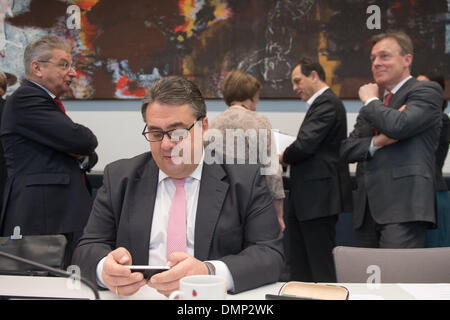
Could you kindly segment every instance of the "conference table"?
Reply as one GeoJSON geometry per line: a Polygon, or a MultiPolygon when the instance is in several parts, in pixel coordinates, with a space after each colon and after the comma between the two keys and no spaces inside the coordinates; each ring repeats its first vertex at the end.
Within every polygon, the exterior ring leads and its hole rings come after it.
{"type": "MultiPolygon", "coordinates": [[[[0,296],[23,298],[74,299],[94,299],[95,297],[91,289],[84,285],[70,279],[54,277],[14,276],[0,275],[0,296]]],[[[339,285],[347,288],[349,292],[349,300],[450,300],[450,283],[434,284],[404,284],[398,283],[394,284],[380,283],[333,283],[332,285],[339,285]]],[[[264,300],[267,294],[277,295],[284,282],[278,282],[236,294],[227,294],[227,300],[264,300]]],[[[103,300],[168,300],[165,296],[160,294],[151,287],[145,286],[132,296],[118,296],[114,293],[109,291],[99,291],[100,298],[103,300]]]]}

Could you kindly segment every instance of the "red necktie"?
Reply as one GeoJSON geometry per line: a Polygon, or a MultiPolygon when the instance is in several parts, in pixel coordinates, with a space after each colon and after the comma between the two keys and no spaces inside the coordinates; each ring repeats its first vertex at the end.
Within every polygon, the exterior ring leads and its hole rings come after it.
{"type": "Polygon", "coordinates": [[[389,93],[385,96],[384,101],[384,105],[387,106],[388,106],[389,102],[393,95],[393,93],[391,92],[387,92],[389,93]]]}
{"type": "MultiPolygon", "coordinates": [[[[66,111],[63,105],[61,100],[57,98],[54,99],[55,101],[59,106],[63,112],[65,115],[66,113],[66,111]]],[[[82,170],[81,169],[82,179],[84,184],[86,185],[86,173],[82,170]]]]}
{"type": "Polygon", "coordinates": [[[66,111],[60,99],[56,98],[55,99],[54,98],[55,102],[59,105],[61,109],[64,113],[65,115],[66,113],[66,111]]]}
{"type": "MultiPolygon", "coordinates": [[[[393,93],[392,92],[388,92],[388,94],[384,97],[384,101],[383,102],[385,106],[388,106],[389,102],[391,99],[393,95],[393,93]]],[[[376,135],[378,134],[378,131],[375,127],[373,130],[373,134],[376,135]]]]}

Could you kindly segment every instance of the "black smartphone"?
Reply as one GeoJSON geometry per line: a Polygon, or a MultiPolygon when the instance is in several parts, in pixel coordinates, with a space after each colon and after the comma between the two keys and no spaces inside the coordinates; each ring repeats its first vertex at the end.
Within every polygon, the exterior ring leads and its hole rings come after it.
{"type": "Polygon", "coordinates": [[[125,266],[128,268],[133,272],[141,272],[143,275],[145,280],[149,280],[152,276],[158,273],[166,271],[170,269],[170,267],[168,266],[152,266],[136,265],[133,265],[129,266],[125,266]]]}

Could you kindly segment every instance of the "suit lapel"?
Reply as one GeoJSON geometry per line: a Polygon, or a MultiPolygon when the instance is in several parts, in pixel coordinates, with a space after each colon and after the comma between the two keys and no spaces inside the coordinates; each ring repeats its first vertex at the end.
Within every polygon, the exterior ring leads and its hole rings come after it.
{"type": "Polygon", "coordinates": [[[150,233],[157,190],[159,170],[152,157],[150,158],[147,164],[143,168],[143,170],[133,179],[135,180],[129,183],[133,185],[129,190],[131,200],[129,204],[130,208],[129,221],[130,230],[128,230],[130,237],[130,241],[133,259],[133,264],[147,265],[149,257],[149,249],[150,233]]]}
{"type": "Polygon", "coordinates": [[[42,91],[43,95],[45,95],[45,97],[48,97],[53,103],[55,107],[56,108],[62,112],[65,113],[54,99],[41,87],[30,81],[25,79],[24,82],[23,86],[33,87],[38,89],[42,91]]]}
{"type": "Polygon", "coordinates": [[[410,87],[417,81],[415,78],[411,78],[402,85],[398,91],[394,94],[389,102],[388,106],[392,108],[399,109],[406,101],[406,97],[409,91],[410,91],[410,87]]]}
{"type": "Polygon", "coordinates": [[[328,98],[328,94],[330,94],[331,90],[330,88],[327,88],[324,92],[317,97],[309,108],[308,108],[301,126],[300,127],[299,131],[297,136],[299,137],[301,134],[301,130],[304,123],[307,123],[308,117],[309,119],[310,114],[315,107],[323,101],[321,100],[327,100],[328,98]]]}
{"type": "Polygon", "coordinates": [[[221,166],[216,164],[210,165],[205,163],[203,167],[197,210],[195,228],[194,253],[195,257],[202,261],[208,259],[209,252],[216,224],[218,220],[229,185],[221,180],[226,176],[226,174],[221,166]]]}

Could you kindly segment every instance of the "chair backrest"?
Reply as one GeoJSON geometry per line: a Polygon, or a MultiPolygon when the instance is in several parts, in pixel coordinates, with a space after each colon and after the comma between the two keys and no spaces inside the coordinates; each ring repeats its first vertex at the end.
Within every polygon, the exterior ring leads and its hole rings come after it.
{"type": "Polygon", "coordinates": [[[450,283],[450,247],[406,249],[387,249],[365,248],[339,246],[334,248],[333,253],[337,277],[337,281],[343,283],[360,283],[373,282],[374,277],[381,283],[450,283]]]}

